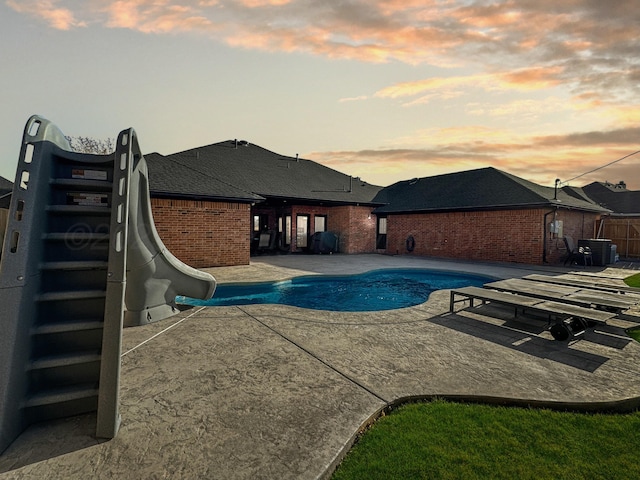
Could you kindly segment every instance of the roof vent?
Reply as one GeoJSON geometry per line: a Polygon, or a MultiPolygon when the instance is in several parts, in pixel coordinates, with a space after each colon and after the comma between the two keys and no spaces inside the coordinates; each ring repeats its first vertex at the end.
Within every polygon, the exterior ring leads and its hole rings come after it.
{"type": "Polygon", "coordinates": [[[418,178],[417,177],[410,180],[409,185],[413,185],[417,183],[418,182],[418,178]]]}
{"type": "Polygon", "coordinates": [[[243,146],[249,146],[249,142],[245,140],[240,140],[239,142],[238,140],[238,145],[243,146]]]}

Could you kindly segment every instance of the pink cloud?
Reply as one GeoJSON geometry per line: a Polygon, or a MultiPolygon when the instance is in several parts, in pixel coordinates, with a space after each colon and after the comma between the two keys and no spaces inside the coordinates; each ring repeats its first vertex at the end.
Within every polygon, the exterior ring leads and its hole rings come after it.
{"type": "Polygon", "coordinates": [[[373,95],[380,98],[393,98],[413,96],[428,94],[432,97],[452,98],[452,94],[462,88],[466,89],[501,90],[531,91],[545,89],[559,85],[561,82],[558,78],[563,71],[561,67],[554,66],[550,67],[528,68],[505,72],[485,74],[476,74],[465,76],[438,77],[415,81],[400,83],[381,89],[373,95]]]}
{"type": "Polygon", "coordinates": [[[633,157],[587,175],[582,174],[611,162],[637,150],[637,139],[640,134],[640,128],[630,128],[609,131],[545,136],[517,136],[505,130],[495,130],[485,127],[460,127],[456,128],[431,129],[420,134],[432,140],[423,148],[386,148],[352,151],[313,152],[305,156],[331,167],[344,170],[370,183],[384,185],[411,178],[434,175],[491,166],[543,185],[552,186],[556,178],[566,181],[580,175],[580,179],[569,182],[575,186],[581,186],[594,181],[617,180],[624,179],[630,188],[640,190],[640,170],[637,166],[640,156],[633,157]]]}
{"type": "MultiPolygon", "coordinates": [[[[494,99],[505,93],[501,104],[471,97],[463,113],[477,121],[479,115],[489,120],[551,112],[554,102],[559,113],[574,112],[578,120],[599,118],[604,130],[621,131],[640,122],[640,61],[639,10],[634,2],[614,2],[538,0],[478,2],[462,0],[381,0],[341,2],[307,2],[288,0],[90,0],[6,0],[6,4],[15,11],[41,20],[52,28],[63,30],[98,25],[157,34],[196,32],[233,47],[263,51],[298,52],[333,59],[346,59],[370,63],[401,62],[419,67],[440,67],[438,76],[394,84],[340,101],[383,99],[418,108],[436,100],[443,101],[476,93],[494,99]]],[[[491,162],[512,167],[515,173],[531,168],[536,175],[559,175],[607,160],[630,147],[625,138],[598,145],[569,145],[570,136],[523,138],[486,131],[474,139],[475,132],[441,130],[421,140],[424,148],[370,150],[363,154],[355,152],[328,152],[328,161],[334,158],[372,167],[368,158],[382,159],[380,168],[395,169],[407,162],[419,169],[431,165],[443,169],[491,162]]]]}
{"type": "Polygon", "coordinates": [[[40,18],[50,25],[53,29],[68,30],[74,27],[82,27],[87,26],[85,22],[77,20],[74,14],[70,9],[57,7],[55,0],[28,0],[19,2],[16,0],[7,0],[5,4],[17,12],[40,18]]]}
{"type": "Polygon", "coordinates": [[[168,0],[121,0],[112,3],[105,7],[105,11],[108,15],[106,26],[113,28],[124,28],[138,30],[145,33],[167,33],[179,31],[202,30],[207,28],[212,24],[207,18],[199,14],[199,9],[183,5],[175,5],[168,0]]]}
{"type": "Polygon", "coordinates": [[[280,6],[288,4],[294,0],[240,0],[237,2],[246,7],[251,8],[257,8],[269,6],[280,6]]]}

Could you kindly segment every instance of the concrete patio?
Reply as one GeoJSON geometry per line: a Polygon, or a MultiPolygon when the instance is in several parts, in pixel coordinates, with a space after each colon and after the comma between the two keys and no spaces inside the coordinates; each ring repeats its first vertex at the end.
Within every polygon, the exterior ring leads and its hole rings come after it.
{"type": "MultiPolygon", "coordinates": [[[[327,478],[348,450],[359,430],[387,408],[403,400],[436,396],[538,405],[626,409],[637,406],[640,395],[640,346],[617,328],[601,327],[587,333],[585,339],[571,344],[552,341],[544,322],[514,322],[512,310],[490,306],[450,314],[448,291],[437,291],[422,305],[399,310],[355,313],[317,311],[277,305],[248,305],[236,307],[196,307],[159,323],[124,330],[121,385],[122,426],[117,437],[109,442],[94,439],[91,414],[30,427],[0,457],[0,479],[26,478],[69,479],[102,478],[304,479],[327,478]]],[[[278,280],[300,275],[358,273],[374,269],[412,267],[485,274],[495,279],[519,277],[533,273],[557,274],[579,269],[501,264],[484,264],[374,255],[299,256],[255,257],[250,265],[209,269],[220,283],[278,280]]],[[[620,278],[634,271],[592,267],[589,272],[620,278]]]]}

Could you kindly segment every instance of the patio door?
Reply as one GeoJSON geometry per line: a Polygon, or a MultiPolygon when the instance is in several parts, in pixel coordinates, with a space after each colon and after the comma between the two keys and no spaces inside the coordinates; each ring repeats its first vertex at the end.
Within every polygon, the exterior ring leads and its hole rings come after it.
{"type": "Polygon", "coordinates": [[[285,216],[278,216],[277,221],[278,225],[278,229],[279,247],[288,247],[291,243],[291,237],[292,233],[291,226],[291,215],[287,215],[285,216]]]}
{"type": "Polygon", "coordinates": [[[298,214],[296,218],[296,244],[297,248],[308,248],[309,221],[309,215],[302,215],[298,214]]]}

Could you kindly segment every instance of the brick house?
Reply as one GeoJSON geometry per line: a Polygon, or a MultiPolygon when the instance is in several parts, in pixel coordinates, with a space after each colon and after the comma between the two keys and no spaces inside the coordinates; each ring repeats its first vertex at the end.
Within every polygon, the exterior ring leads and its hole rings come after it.
{"type": "Polygon", "coordinates": [[[472,260],[516,262],[534,264],[559,262],[566,253],[563,237],[567,234],[575,239],[594,237],[596,221],[609,210],[594,203],[578,191],[568,188],[544,187],[491,167],[399,182],[380,191],[374,200],[384,204],[373,211],[377,217],[377,252],[393,254],[431,256],[472,260]]]}
{"type": "Polygon", "coordinates": [[[384,188],[372,185],[311,161],[277,154],[258,146],[233,140],[218,143],[166,156],[154,153],[145,156],[148,164],[152,209],[157,230],[168,249],[184,262],[197,268],[249,264],[251,254],[270,252],[292,253],[309,251],[312,234],[321,230],[337,234],[341,253],[374,253],[431,256],[474,260],[518,262],[535,264],[559,262],[566,253],[563,235],[575,238],[612,238],[622,256],[640,256],[640,192],[630,192],[622,185],[592,184],[582,188],[566,187],[558,189],[541,186],[493,168],[486,168],[404,181],[384,188]],[[260,244],[260,238],[268,238],[267,244],[260,244]]]}
{"type": "Polygon", "coordinates": [[[265,252],[297,253],[309,250],[313,233],[326,231],[334,233],[338,239],[338,251],[345,253],[375,253],[376,220],[371,211],[380,204],[373,200],[381,188],[308,160],[280,155],[244,141],[230,140],[166,156],[155,153],[145,155],[148,164],[152,208],[157,230],[168,249],[185,263],[198,268],[204,267],[249,264],[250,255],[265,252]]]}

